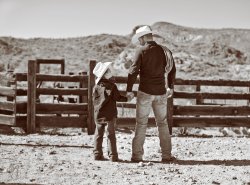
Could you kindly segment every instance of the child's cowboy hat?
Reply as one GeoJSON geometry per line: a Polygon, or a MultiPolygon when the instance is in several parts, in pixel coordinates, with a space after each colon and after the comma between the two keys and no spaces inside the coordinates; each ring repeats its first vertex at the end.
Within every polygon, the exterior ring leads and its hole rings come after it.
{"type": "Polygon", "coordinates": [[[93,73],[96,77],[95,83],[97,84],[100,80],[109,67],[112,63],[113,62],[103,62],[105,63],[100,62],[98,63],[97,63],[93,70],[93,73]]]}
{"type": "Polygon", "coordinates": [[[137,29],[135,34],[132,38],[132,43],[134,44],[138,42],[139,40],[138,39],[143,36],[151,33],[153,34],[153,33],[150,27],[148,26],[143,26],[137,29]]]}

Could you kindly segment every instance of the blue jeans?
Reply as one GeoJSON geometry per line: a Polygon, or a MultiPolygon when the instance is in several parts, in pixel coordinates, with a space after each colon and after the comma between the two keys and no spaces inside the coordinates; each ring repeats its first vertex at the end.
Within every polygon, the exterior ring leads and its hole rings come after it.
{"type": "Polygon", "coordinates": [[[144,152],[143,147],[145,139],[148,120],[151,108],[153,108],[154,116],[155,114],[155,119],[158,129],[161,150],[163,159],[169,159],[171,156],[171,138],[167,122],[167,97],[164,93],[164,95],[152,95],[145,93],[141,91],[138,91],[137,98],[136,116],[136,120],[135,135],[132,142],[132,159],[137,160],[142,160],[144,152]]]}
{"type": "Polygon", "coordinates": [[[94,155],[97,157],[103,156],[103,152],[102,148],[103,138],[105,130],[106,130],[107,136],[107,144],[108,154],[110,158],[118,158],[117,147],[116,142],[115,127],[116,123],[116,119],[114,119],[111,121],[103,121],[100,119],[96,120],[95,119],[96,126],[94,138],[94,155]]]}

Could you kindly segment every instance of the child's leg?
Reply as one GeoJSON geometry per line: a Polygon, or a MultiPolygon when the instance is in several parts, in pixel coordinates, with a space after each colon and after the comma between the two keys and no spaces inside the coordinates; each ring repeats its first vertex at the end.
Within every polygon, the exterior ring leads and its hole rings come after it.
{"type": "Polygon", "coordinates": [[[103,158],[103,153],[102,148],[103,138],[105,129],[105,125],[104,124],[100,124],[97,120],[96,122],[96,126],[94,140],[94,151],[95,159],[99,159],[103,158]]]}
{"type": "Polygon", "coordinates": [[[118,155],[117,151],[116,138],[115,131],[116,119],[112,119],[114,120],[108,122],[107,129],[107,134],[108,154],[110,158],[110,159],[115,161],[118,160],[118,155]]]}

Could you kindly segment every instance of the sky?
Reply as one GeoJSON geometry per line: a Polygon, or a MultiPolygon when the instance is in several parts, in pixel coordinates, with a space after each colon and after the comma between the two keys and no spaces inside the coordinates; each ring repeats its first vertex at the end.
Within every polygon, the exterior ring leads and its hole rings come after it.
{"type": "Polygon", "coordinates": [[[9,36],[21,38],[32,38],[36,37],[55,38],[59,38],[76,37],[92,35],[104,33],[112,34],[125,35],[129,34],[135,26],[143,24],[147,25],[151,25],[156,22],[162,21],[184,26],[199,28],[237,28],[250,29],[250,0],[0,0],[0,36],[9,36]]]}

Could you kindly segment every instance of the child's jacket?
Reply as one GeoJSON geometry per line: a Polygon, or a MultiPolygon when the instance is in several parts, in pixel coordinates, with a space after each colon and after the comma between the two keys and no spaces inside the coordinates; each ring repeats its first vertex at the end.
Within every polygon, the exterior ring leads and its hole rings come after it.
{"type": "Polygon", "coordinates": [[[127,101],[127,97],[120,95],[120,94],[117,87],[115,83],[110,80],[105,79],[101,79],[98,83],[98,84],[94,86],[93,91],[93,99],[94,111],[94,115],[96,119],[103,118],[105,118],[106,121],[111,121],[112,119],[117,117],[117,112],[116,101],[125,102],[127,101]]]}

